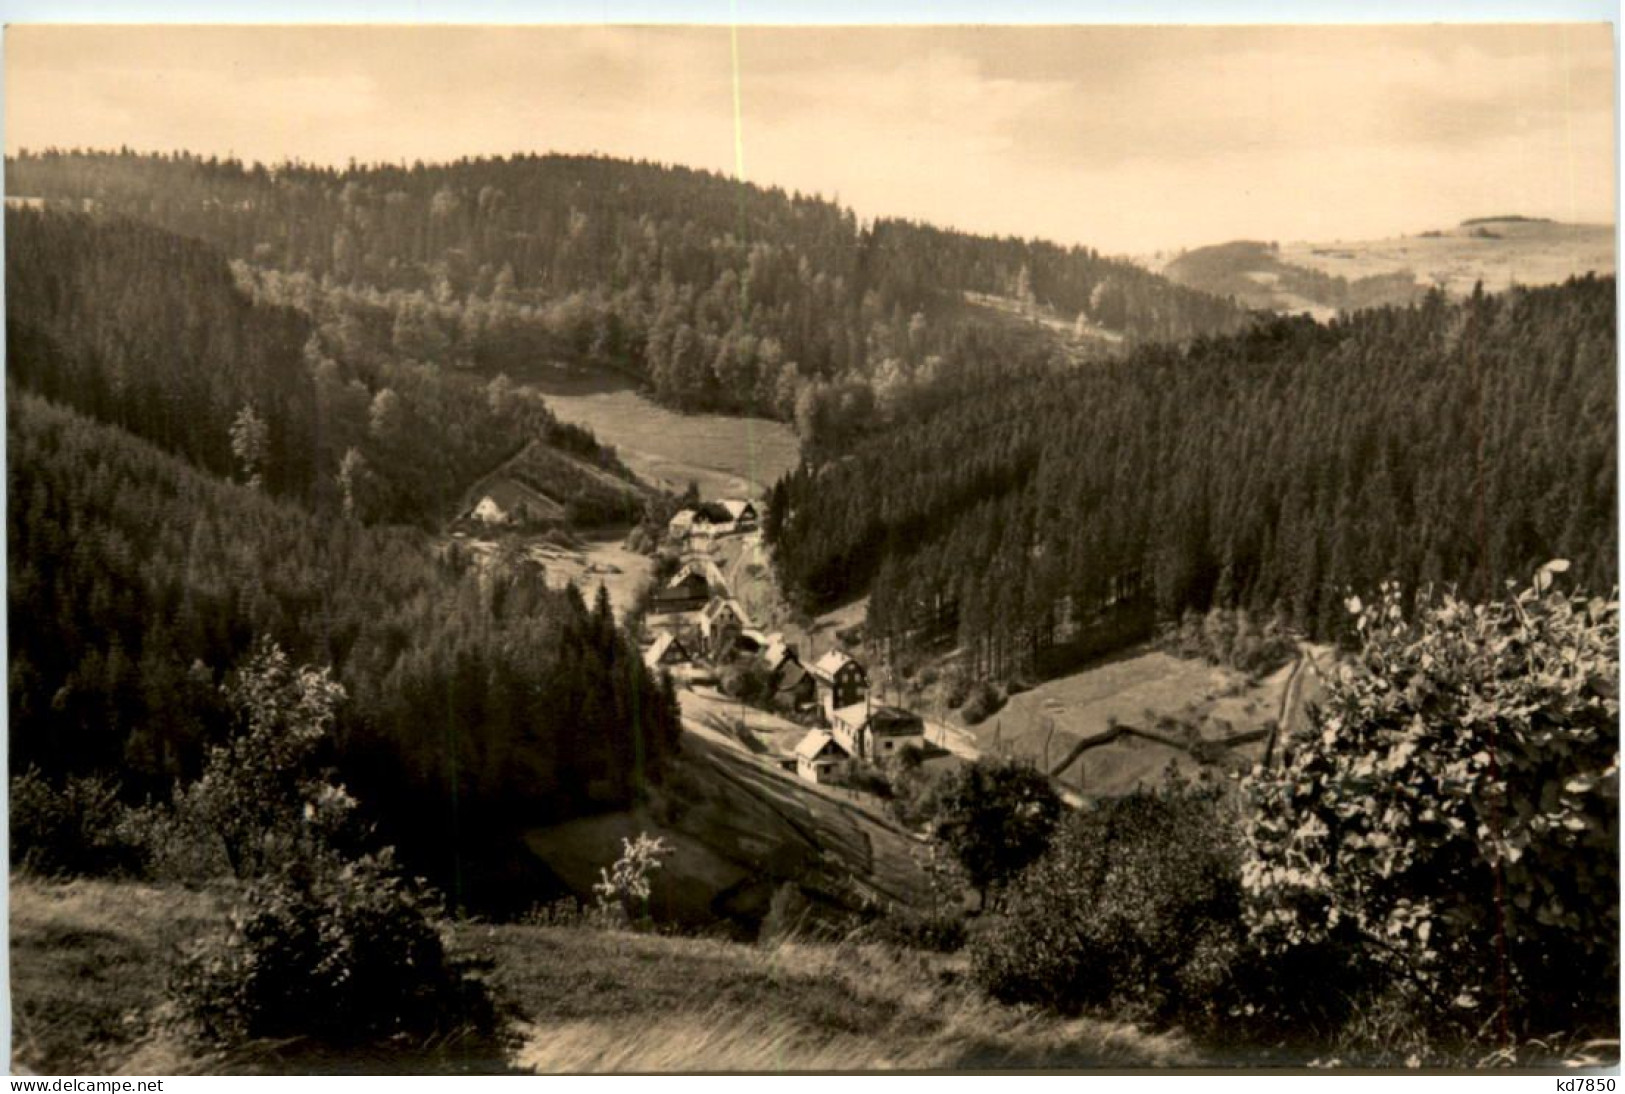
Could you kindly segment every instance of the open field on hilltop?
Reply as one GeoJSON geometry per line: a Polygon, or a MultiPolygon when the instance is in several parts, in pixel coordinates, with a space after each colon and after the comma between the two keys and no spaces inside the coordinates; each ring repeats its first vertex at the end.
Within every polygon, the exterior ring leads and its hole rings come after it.
{"type": "Polygon", "coordinates": [[[558,418],[588,426],[600,441],[614,446],[623,462],[644,482],[674,492],[682,492],[691,480],[697,483],[703,497],[712,498],[740,495],[761,498],[772,484],[795,467],[799,460],[799,440],[788,426],[772,420],[712,414],[687,415],[659,406],[646,398],[621,377],[606,373],[587,376],[525,377],[527,383],[542,394],[558,418]]]}
{"type": "Polygon", "coordinates": [[[1458,226],[1429,237],[1420,235],[1345,243],[1282,243],[1280,260],[1352,279],[1409,269],[1425,284],[1439,283],[1453,295],[1468,295],[1479,280],[1487,291],[1502,291],[1514,283],[1526,285],[1554,284],[1584,273],[1612,274],[1616,267],[1613,226],[1532,221],[1523,222],[1491,221],[1482,224],[1458,226]],[[1473,234],[1478,227],[1492,236],[1473,234]]]}

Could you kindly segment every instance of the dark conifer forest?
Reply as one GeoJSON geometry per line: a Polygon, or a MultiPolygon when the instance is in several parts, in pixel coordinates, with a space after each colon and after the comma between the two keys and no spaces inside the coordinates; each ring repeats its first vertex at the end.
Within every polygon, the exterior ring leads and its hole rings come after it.
{"type": "Polygon", "coordinates": [[[469,160],[434,166],[269,167],[188,155],[48,151],[7,158],[7,193],[136,218],[211,244],[235,262],[241,280],[265,299],[298,307],[322,328],[331,352],[355,359],[391,356],[461,370],[520,373],[550,359],[614,367],[641,379],[660,401],[683,408],[745,411],[797,422],[804,436],[877,416],[875,403],[895,402],[965,360],[965,328],[986,324],[966,314],[965,293],[989,294],[1051,309],[1065,321],[1098,332],[1101,353],[1117,342],[1176,341],[1245,324],[1241,308],[1081,247],[973,236],[894,219],[860,224],[851,211],[820,198],[735,183],[709,172],[592,157],[552,155],[469,160]]]}
{"type": "Polygon", "coordinates": [[[602,602],[590,608],[574,590],[552,591],[526,566],[483,572],[453,552],[433,555],[423,534],[316,515],[296,504],[212,477],[143,441],[12,386],[8,386],[8,559],[10,758],[13,772],[36,766],[50,778],[99,772],[117,775],[129,800],[166,799],[171,786],[197,776],[205,749],[229,729],[218,684],[260,636],[274,640],[299,661],[333,666],[348,692],[329,759],[411,864],[474,906],[526,906],[536,891],[498,877],[522,856],[521,828],[625,804],[677,746],[676,701],[663,681],[652,678],[602,602]]]}
{"type": "Polygon", "coordinates": [[[1245,606],[1321,636],[1336,634],[1349,593],[1369,593],[1383,580],[1457,585],[1468,596],[1489,597],[1552,557],[1572,560],[1580,588],[1610,589],[1617,573],[1615,281],[1591,278],[1452,303],[1435,293],[1418,306],[1367,311],[1323,326],[1307,319],[1279,319],[1238,335],[1141,348],[1124,359],[1028,375],[867,439],[838,462],[806,466],[774,488],[766,525],[784,585],[807,609],[820,609],[868,591],[870,635],[906,649],[946,639],[963,643],[982,672],[997,675],[1031,670],[1067,634],[1142,604],[1164,620],[1216,606],[1245,606]]]}
{"type": "Polygon", "coordinates": [[[133,221],[53,211],[9,210],[6,228],[8,376],[12,382],[129,431],[215,475],[254,482],[277,495],[344,511],[364,521],[437,525],[455,515],[464,489],[534,439],[630,479],[616,458],[581,427],[558,422],[540,400],[498,377],[487,381],[411,360],[350,354],[326,345],[305,315],[293,308],[255,301],[236,284],[224,259],[208,245],[133,221]]]}

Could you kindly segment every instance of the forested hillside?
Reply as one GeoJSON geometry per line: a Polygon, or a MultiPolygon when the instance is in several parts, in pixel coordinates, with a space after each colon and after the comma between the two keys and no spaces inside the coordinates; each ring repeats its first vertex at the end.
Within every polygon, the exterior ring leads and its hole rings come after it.
{"type": "MultiPolygon", "coordinates": [[[[353,354],[327,342],[300,310],[252,300],[238,287],[223,257],[207,244],[130,220],[46,211],[8,210],[6,254],[8,376],[13,382],[141,437],[215,475],[256,482],[270,492],[369,521],[437,525],[453,516],[464,489],[520,450],[533,438],[630,479],[617,460],[585,430],[556,420],[540,399],[496,377],[488,381],[389,356],[353,354]]],[[[562,490],[561,503],[570,501],[582,485],[578,478],[562,490]]]]}
{"type": "Polygon", "coordinates": [[[707,172],[591,157],[531,156],[339,170],[287,164],[272,168],[186,155],[47,151],[7,158],[7,193],[127,215],[212,243],[239,263],[242,280],[268,299],[299,306],[350,359],[387,356],[489,372],[533,367],[548,357],[620,368],[641,377],[664,403],[794,418],[867,422],[967,354],[965,329],[979,324],[962,306],[966,291],[1030,302],[1137,341],[1185,339],[1241,325],[1247,317],[1235,306],[1082,247],[976,237],[888,219],[861,226],[850,211],[822,199],[735,183],[707,172]]]}
{"type": "Polygon", "coordinates": [[[1019,672],[1070,631],[1145,593],[1163,619],[1224,604],[1275,613],[1317,635],[1331,631],[1348,590],[1369,591],[1381,580],[1458,583],[1469,596],[1488,597],[1550,558],[1572,559],[1579,588],[1609,589],[1617,574],[1615,283],[1590,277],[1555,287],[1449,302],[1436,292],[1415,308],[1373,310],[1328,325],[1286,318],[1236,336],[1141,348],[1125,359],[1024,379],[868,440],[842,461],[801,469],[774,489],[766,522],[782,583],[808,608],[821,608],[868,589],[870,637],[906,648],[934,638],[957,638],[985,674],[1019,672]]]}
{"type": "Polygon", "coordinates": [[[228,715],[217,686],[258,636],[275,640],[297,660],[332,665],[348,692],[330,759],[410,865],[475,907],[523,907],[536,896],[537,872],[514,872],[523,827],[624,804],[677,745],[677,711],[673,695],[649,675],[602,600],[590,610],[573,590],[550,592],[539,574],[521,567],[479,576],[455,556],[432,558],[425,536],[409,530],[370,528],[210,477],[141,440],[23,391],[14,383],[7,388],[10,761],[14,774],[36,765],[50,778],[98,772],[118,778],[128,799],[167,798],[171,786],[197,775],[205,745],[228,732],[228,715]]]}

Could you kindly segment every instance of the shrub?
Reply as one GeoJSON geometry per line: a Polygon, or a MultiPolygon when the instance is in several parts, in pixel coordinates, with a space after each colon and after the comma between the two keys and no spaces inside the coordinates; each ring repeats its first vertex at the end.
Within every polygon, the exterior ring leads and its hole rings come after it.
{"type": "Polygon", "coordinates": [[[245,1038],[308,1036],[337,1047],[405,1038],[420,1044],[432,1039],[492,1037],[497,1017],[483,984],[466,963],[451,959],[433,922],[439,908],[398,874],[387,852],[349,862],[334,859],[310,869],[297,869],[251,882],[232,917],[229,934],[194,946],[175,970],[170,988],[179,1010],[208,1041],[230,1044],[245,1038]]]}
{"type": "Polygon", "coordinates": [[[867,939],[900,948],[940,953],[953,953],[963,949],[967,938],[967,928],[964,914],[945,908],[935,908],[923,911],[907,908],[897,908],[888,911],[866,926],[864,934],[867,939]]]}
{"type": "Polygon", "coordinates": [[[52,785],[35,767],[12,779],[9,787],[11,860],[16,869],[45,876],[89,875],[96,876],[140,872],[140,849],[129,838],[123,823],[125,809],[118,800],[119,785],[98,775],[67,778],[60,787],[52,785]]]}
{"type": "Polygon", "coordinates": [[[961,711],[962,718],[967,725],[978,725],[1004,706],[1005,696],[993,685],[985,681],[981,681],[972,687],[968,698],[964,701],[961,711]]]}
{"type": "Polygon", "coordinates": [[[1159,791],[1140,791],[1077,815],[1061,828],[1050,851],[1010,885],[1002,913],[978,926],[971,943],[972,975],[993,997],[1007,1002],[1040,1004],[1070,1014],[1095,1005],[1139,1017],[1203,1024],[1221,1016],[1234,1000],[1233,972],[1247,937],[1241,915],[1240,846],[1236,816],[1220,789],[1210,784],[1194,786],[1174,777],[1159,791]]]}
{"type": "Polygon", "coordinates": [[[1343,669],[1278,771],[1259,771],[1243,785],[1257,807],[1247,831],[1247,916],[1262,947],[1282,955],[1347,937],[1372,973],[1409,992],[1415,1021],[1466,1037],[1496,1031],[1502,1041],[1582,1027],[1616,1028],[1618,1001],[1618,603],[1553,593],[1551,576],[1567,567],[1554,562],[1537,573],[1533,586],[1504,601],[1478,606],[1424,592],[1409,613],[1400,589],[1388,584],[1373,606],[1350,600],[1361,644],[1355,663],[1343,669]]]}
{"type": "Polygon", "coordinates": [[[854,758],[847,766],[844,781],[850,788],[888,800],[893,796],[892,784],[884,771],[869,762],[854,758]]]}

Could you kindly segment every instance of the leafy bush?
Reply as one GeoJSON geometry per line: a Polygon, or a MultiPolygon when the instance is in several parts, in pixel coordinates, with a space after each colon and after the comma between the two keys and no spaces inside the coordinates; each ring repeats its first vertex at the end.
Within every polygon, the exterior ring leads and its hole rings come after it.
{"type": "Polygon", "coordinates": [[[212,749],[200,778],[175,795],[174,821],[184,838],[216,842],[233,875],[244,878],[260,876],[310,856],[319,845],[360,836],[354,829],[354,798],[313,771],[314,758],[334,722],[335,711],[346,694],[325,669],[294,668],[281,648],[262,640],[246,664],[225,687],[241,728],[229,741],[212,749]]]}
{"type": "Polygon", "coordinates": [[[855,757],[847,766],[843,781],[851,788],[887,800],[893,797],[893,787],[886,773],[872,763],[855,757]]]}
{"type": "Polygon", "coordinates": [[[979,926],[970,945],[973,977],[995,998],[1008,1002],[1040,1004],[1070,1014],[1094,1005],[1145,1018],[1209,1022],[1223,1014],[1234,999],[1233,974],[1247,938],[1241,914],[1240,841],[1234,809],[1215,785],[1194,786],[1174,778],[1160,791],[1140,791],[1075,816],[1059,830],[1052,849],[1009,886],[1002,913],[979,926]]]}
{"type": "Polygon", "coordinates": [[[495,1034],[496,1016],[483,984],[466,964],[449,958],[434,922],[441,910],[424,887],[400,876],[390,850],[357,856],[352,798],[313,772],[313,761],[344,692],[322,671],[292,667],[279,647],[262,642],[228,689],[243,728],[233,739],[212,751],[202,776],[177,797],[173,811],[151,818],[150,831],[182,847],[211,848],[228,871],[247,881],[225,936],[203,940],[174,968],[170,988],[178,1012],[204,1040],[227,1043],[250,1037],[303,1037],[338,1047],[407,1037],[417,1045],[451,1039],[483,1044],[495,1034]]]}
{"type": "Polygon", "coordinates": [[[170,987],[182,1013],[207,1040],[229,1044],[245,1038],[310,1036],[330,1045],[348,1046],[406,1037],[417,1043],[456,1037],[490,1038],[496,1027],[496,1014],[481,981],[470,975],[470,965],[450,958],[433,921],[440,910],[414,886],[401,878],[387,852],[349,862],[328,861],[309,869],[295,869],[251,882],[232,918],[229,934],[194,946],[177,968],[170,987]]]}
{"type": "Polygon", "coordinates": [[[1356,662],[1341,671],[1303,735],[1289,742],[1283,768],[1255,773],[1243,786],[1256,807],[1246,831],[1245,891],[1248,921],[1265,950],[1286,955],[1348,937],[1372,973],[1409,993],[1415,1021],[1464,1037],[1498,1032],[1500,1042],[1574,1028],[1616,1028],[1618,1011],[1618,603],[1557,594],[1550,586],[1567,564],[1551,563],[1511,599],[1480,606],[1424,592],[1409,613],[1400,589],[1388,584],[1375,605],[1349,601],[1361,642],[1356,662]]]}
{"type": "Polygon", "coordinates": [[[100,776],[68,777],[60,787],[54,786],[35,768],[30,768],[9,783],[11,860],[17,869],[46,876],[73,875],[95,876],[139,872],[140,849],[129,840],[124,824],[125,809],[119,801],[117,784],[100,776]]]}

